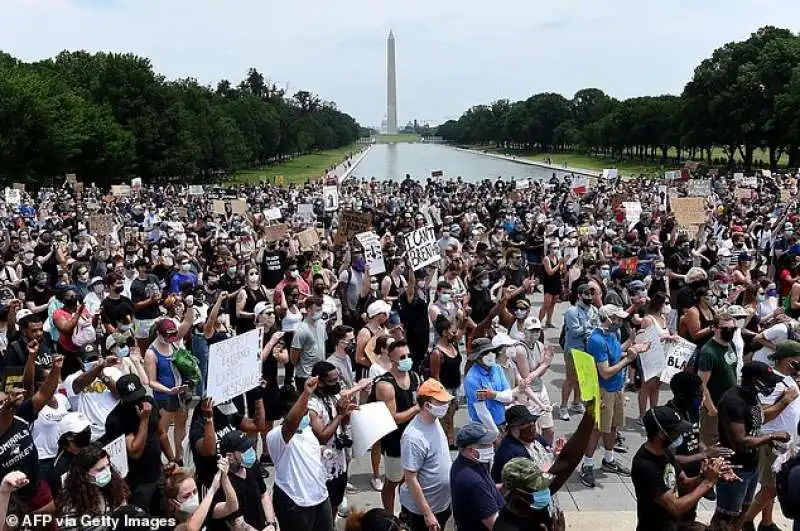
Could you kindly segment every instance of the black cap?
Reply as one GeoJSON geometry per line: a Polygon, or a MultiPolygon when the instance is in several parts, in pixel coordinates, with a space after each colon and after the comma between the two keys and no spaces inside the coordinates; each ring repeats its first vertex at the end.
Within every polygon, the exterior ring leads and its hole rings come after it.
{"type": "Polygon", "coordinates": [[[128,374],[119,378],[116,383],[117,393],[122,403],[128,403],[136,401],[142,398],[146,395],[146,391],[142,385],[138,376],[134,374],[128,374]]]}
{"type": "Polygon", "coordinates": [[[234,430],[224,435],[220,441],[219,448],[220,455],[224,455],[228,453],[239,452],[244,452],[252,448],[252,443],[242,431],[234,430]]]}
{"type": "Polygon", "coordinates": [[[692,425],[687,421],[682,419],[678,413],[670,407],[666,406],[659,406],[651,409],[646,412],[643,418],[643,423],[648,434],[660,432],[665,433],[669,438],[674,439],[680,435],[688,432],[692,430],[692,425]]]}
{"type": "Polygon", "coordinates": [[[527,424],[536,422],[538,418],[536,415],[532,414],[526,406],[518,404],[511,407],[505,412],[506,424],[510,427],[518,427],[527,424]]]}
{"type": "Polygon", "coordinates": [[[775,385],[781,382],[784,379],[774,373],[768,365],[762,362],[754,361],[743,364],[741,371],[741,375],[742,379],[756,379],[766,385],[775,385]]]}

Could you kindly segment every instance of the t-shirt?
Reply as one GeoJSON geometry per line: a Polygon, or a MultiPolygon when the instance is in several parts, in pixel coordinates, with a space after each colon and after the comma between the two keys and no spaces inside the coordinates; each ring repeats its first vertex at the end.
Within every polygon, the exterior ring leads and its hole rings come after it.
{"type": "MultiPolygon", "coordinates": [[[[798,396],[771,421],[764,423],[761,430],[764,433],[785,432],[790,434],[796,442],[798,440],[797,429],[800,422],[800,396],[798,396]]],[[[777,385],[772,393],[768,396],[759,395],[759,399],[762,405],[773,405],[779,400],[787,388],[791,387],[798,390],[798,385],[792,377],[784,375],[774,370],[774,374],[783,377],[783,381],[777,385]]]]}
{"type": "Polygon", "coordinates": [[[637,503],[637,531],[671,531],[677,528],[678,520],[655,501],[666,493],[678,497],[676,485],[679,472],[677,465],[672,464],[666,455],[655,455],[642,445],[632,460],[631,477],[634,485],[637,503]]]}
{"type": "Polygon", "coordinates": [[[548,531],[552,531],[552,517],[548,509],[538,510],[532,511],[530,515],[524,516],[513,513],[507,507],[503,507],[500,511],[493,528],[492,531],[529,531],[533,530],[540,531],[543,524],[548,531]]]}
{"type": "MultiPolygon", "coordinates": [[[[622,355],[622,351],[619,336],[616,332],[612,332],[608,333],[601,328],[596,328],[591,334],[587,342],[587,350],[589,354],[593,356],[596,363],[608,362],[609,367],[613,366],[620,362],[622,355]]],[[[607,380],[598,374],[599,385],[603,389],[609,392],[619,392],[623,390],[625,381],[626,368],[623,368],[607,380]]]]}
{"type": "Polygon", "coordinates": [[[702,348],[698,355],[697,366],[698,372],[711,372],[707,385],[708,390],[714,404],[718,408],[719,401],[724,393],[736,385],[736,367],[738,359],[733,347],[722,345],[711,338],[702,348]]]}
{"type": "Polygon", "coordinates": [[[508,461],[516,457],[530,458],[530,455],[525,445],[519,440],[511,434],[507,434],[502,439],[496,450],[492,466],[491,472],[493,480],[498,483],[502,482],[502,469],[508,461]]]}
{"type": "Polygon", "coordinates": [[[49,405],[45,405],[42,409],[33,425],[33,435],[39,458],[42,459],[48,459],[55,458],[58,452],[58,442],[59,436],[58,429],[58,425],[61,420],[69,411],[69,401],[62,393],[55,393],[54,397],[57,403],[55,409],[49,405]]]}
{"type": "MultiPolygon", "coordinates": [[[[692,426],[691,430],[683,434],[683,442],[675,451],[675,455],[687,456],[697,454],[700,450],[700,437],[699,410],[694,410],[682,411],[672,399],[664,405],[671,408],[679,415],[681,419],[689,422],[692,426]]],[[[700,462],[687,465],[682,467],[688,477],[696,477],[700,471],[700,462]]]]}
{"type": "MultiPolygon", "coordinates": [[[[256,529],[263,529],[266,525],[266,517],[261,499],[266,492],[266,485],[258,467],[244,469],[246,473],[245,478],[241,478],[237,474],[229,472],[228,477],[235,492],[238,502],[238,509],[226,518],[220,519],[207,518],[207,531],[227,531],[232,528],[228,523],[233,523],[239,516],[243,516],[246,523],[256,529]]],[[[212,508],[218,503],[225,503],[225,492],[220,488],[216,493],[212,503],[212,508]]]]}
{"type": "Polygon", "coordinates": [[[354,385],[355,376],[350,358],[346,356],[342,357],[334,354],[328,357],[326,360],[335,366],[339,371],[342,381],[343,386],[345,389],[350,388],[354,385]]]}
{"type": "MultiPolygon", "coordinates": [[[[725,426],[732,423],[744,424],[745,436],[754,437],[759,435],[763,421],[763,416],[760,404],[755,396],[750,396],[739,387],[731,387],[722,397],[718,405],[718,414],[720,445],[727,448],[735,448],[725,426]]],[[[758,446],[741,452],[736,451],[729,461],[734,465],[740,465],[747,470],[755,470],[758,465],[758,446]]]]}
{"type": "Polygon", "coordinates": [[[117,405],[118,399],[113,396],[111,391],[100,379],[96,379],[88,385],[78,394],[74,393],[74,382],[84,372],[78,371],[67,377],[64,381],[65,392],[73,411],[83,412],[91,423],[91,440],[96,441],[105,435],[106,421],[109,414],[117,405]]]}
{"type": "Polygon", "coordinates": [[[107,297],[101,302],[101,316],[104,322],[112,325],[120,322],[125,316],[134,314],[134,309],[133,302],[127,297],[123,295],[120,295],[119,299],[115,299],[107,297]]]}
{"type": "MultiPolygon", "coordinates": [[[[158,407],[150,396],[143,399],[151,403],[152,410],[148,420],[148,430],[144,448],[140,457],[135,458],[128,454],[129,471],[126,480],[132,489],[139,485],[157,481],[161,475],[161,449],[158,425],[160,416],[158,407]]],[[[104,440],[109,443],[121,435],[135,435],[139,429],[140,420],[133,405],[120,403],[107,416],[104,440]]]]}
{"type": "MultiPolygon", "coordinates": [[[[132,302],[136,304],[148,299],[156,292],[160,292],[159,281],[155,275],[149,274],[143,281],[138,277],[132,281],[130,289],[132,302]]],[[[139,311],[134,311],[134,317],[138,320],[151,320],[160,316],[159,304],[153,304],[139,311]]]]}
{"type": "MultiPolygon", "coordinates": [[[[776,345],[788,339],[788,328],[786,323],[778,323],[763,331],[762,334],[764,338],[776,345]]],[[[759,361],[774,367],[774,362],[767,357],[774,352],[774,349],[763,346],[753,354],[753,361],[759,361]]]]}
{"type": "Polygon", "coordinates": [[[296,348],[300,350],[300,354],[295,375],[300,378],[309,378],[313,367],[316,363],[325,359],[325,347],[327,336],[325,325],[321,320],[313,321],[305,318],[298,326],[293,336],[291,348],[296,348]]]}
{"type": "MultiPolygon", "coordinates": [[[[335,442],[337,434],[343,434],[343,428],[339,426],[336,433],[329,439],[321,451],[322,459],[322,463],[326,471],[328,481],[336,478],[347,471],[347,463],[345,449],[337,449],[335,442]]],[[[316,394],[309,399],[308,406],[309,411],[315,412],[321,419],[324,425],[329,425],[332,421],[331,416],[335,417],[338,413],[336,406],[336,402],[340,396],[323,398],[316,394]]]]}
{"type": "Polygon", "coordinates": [[[456,528],[460,531],[487,531],[482,520],[498,512],[505,504],[505,499],[497,488],[494,481],[490,476],[486,465],[472,461],[460,454],[453,463],[450,472],[450,481],[453,512],[456,528]]]}
{"type": "MultiPolygon", "coordinates": [[[[450,474],[451,462],[447,440],[439,420],[435,419],[433,423],[429,424],[423,421],[418,414],[408,425],[401,438],[401,457],[403,469],[417,473],[417,477],[424,496],[431,510],[435,513],[440,513],[449,507],[451,503],[450,482],[450,474]]],[[[400,486],[399,499],[401,506],[414,514],[422,515],[422,511],[413,499],[406,483],[400,486]]]]}
{"type": "Polygon", "coordinates": [[[212,408],[213,422],[216,438],[217,450],[213,456],[206,457],[199,454],[196,449],[196,443],[204,437],[205,427],[207,421],[204,415],[198,410],[192,419],[189,431],[189,443],[199,482],[204,486],[209,487],[217,470],[217,457],[219,453],[219,443],[224,435],[240,427],[244,416],[232,401],[216,405],[212,408]]]}
{"type": "Polygon", "coordinates": [[[29,483],[17,491],[17,495],[24,500],[30,500],[38,490],[39,472],[39,460],[32,432],[31,425],[37,417],[31,400],[26,400],[20,404],[16,411],[11,423],[5,433],[0,434],[0,477],[5,477],[10,471],[20,471],[27,475],[29,483]]]}
{"type": "Polygon", "coordinates": [[[284,441],[281,426],[276,426],[267,435],[267,451],[274,464],[274,482],[295,504],[301,507],[312,507],[325,501],[328,497],[326,482],[326,472],[323,467],[321,454],[322,449],[311,428],[307,427],[299,433],[295,433],[290,439],[288,443],[284,441]]]}

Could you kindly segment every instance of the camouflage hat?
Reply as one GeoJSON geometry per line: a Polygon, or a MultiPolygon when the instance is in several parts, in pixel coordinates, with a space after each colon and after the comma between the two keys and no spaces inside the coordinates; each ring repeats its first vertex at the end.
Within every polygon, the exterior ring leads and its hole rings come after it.
{"type": "Polygon", "coordinates": [[[543,471],[529,458],[518,457],[512,459],[506,463],[502,470],[502,481],[506,490],[520,490],[526,492],[534,492],[548,488],[555,478],[553,475],[543,471]]]}

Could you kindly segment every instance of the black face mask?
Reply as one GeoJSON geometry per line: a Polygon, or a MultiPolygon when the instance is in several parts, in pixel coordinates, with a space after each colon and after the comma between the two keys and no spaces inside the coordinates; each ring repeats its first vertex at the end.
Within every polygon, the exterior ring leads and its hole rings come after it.
{"type": "Polygon", "coordinates": [[[317,295],[323,295],[325,291],[325,289],[324,285],[320,285],[322,286],[315,286],[314,289],[314,293],[317,295]]]}
{"type": "Polygon", "coordinates": [[[732,328],[724,328],[720,329],[720,338],[724,341],[729,342],[733,340],[735,330],[732,328]]]}
{"type": "Polygon", "coordinates": [[[335,395],[341,392],[341,382],[336,383],[323,386],[320,386],[322,393],[326,395],[331,396],[335,395]]]}
{"type": "Polygon", "coordinates": [[[756,393],[762,395],[767,396],[771,395],[774,391],[776,386],[774,385],[766,385],[759,381],[753,382],[753,387],[756,393]]]}
{"type": "MultiPolygon", "coordinates": [[[[795,373],[796,373],[800,372],[800,361],[794,361],[790,363],[791,370],[795,373]]],[[[0,318],[2,318],[2,315],[0,315],[0,318]]]]}
{"type": "Polygon", "coordinates": [[[91,429],[87,429],[77,434],[73,438],[73,442],[77,447],[81,448],[85,448],[90,444],[91,440],[91,429]]]}
{"type": "Polygon", "coordinates": [[[115,286],[113,289],[114,292],[118,294],[122,293],[124,290],[124,286],[115,286]]]}
{"type": "Polygon", "coordinates": [[[62,301],[65,308],[75,308],[77,305],[77,297],[68,296],[63,298],[62,301]]]}

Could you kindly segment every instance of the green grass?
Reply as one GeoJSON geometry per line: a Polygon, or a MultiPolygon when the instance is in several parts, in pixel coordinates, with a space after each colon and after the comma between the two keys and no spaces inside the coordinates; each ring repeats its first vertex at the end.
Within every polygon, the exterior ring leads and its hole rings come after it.
{"type": "Polygon", "coordinates": [[[400,134],[394,135],[382,134],[378,134],[373,136],[376,138],[377,143],[415,143],[420,141],[420,136],[415,134],[400,134]]]}
{"type": "Polygon", "coordinates": [[[272,183],[276,176],[283,176],[285,185],[292,183],[304,183],[309,179],[315,179],[323,176],[328,168],[341,162],[349,155],[359,150],[359,145],[350,145],[341,148],[326,150],[296,157],[288,161],[259,169],[237,171],[230,180],[234,183],[248,183],[259,182],[265,178],[269,178],[272,183]]]}

